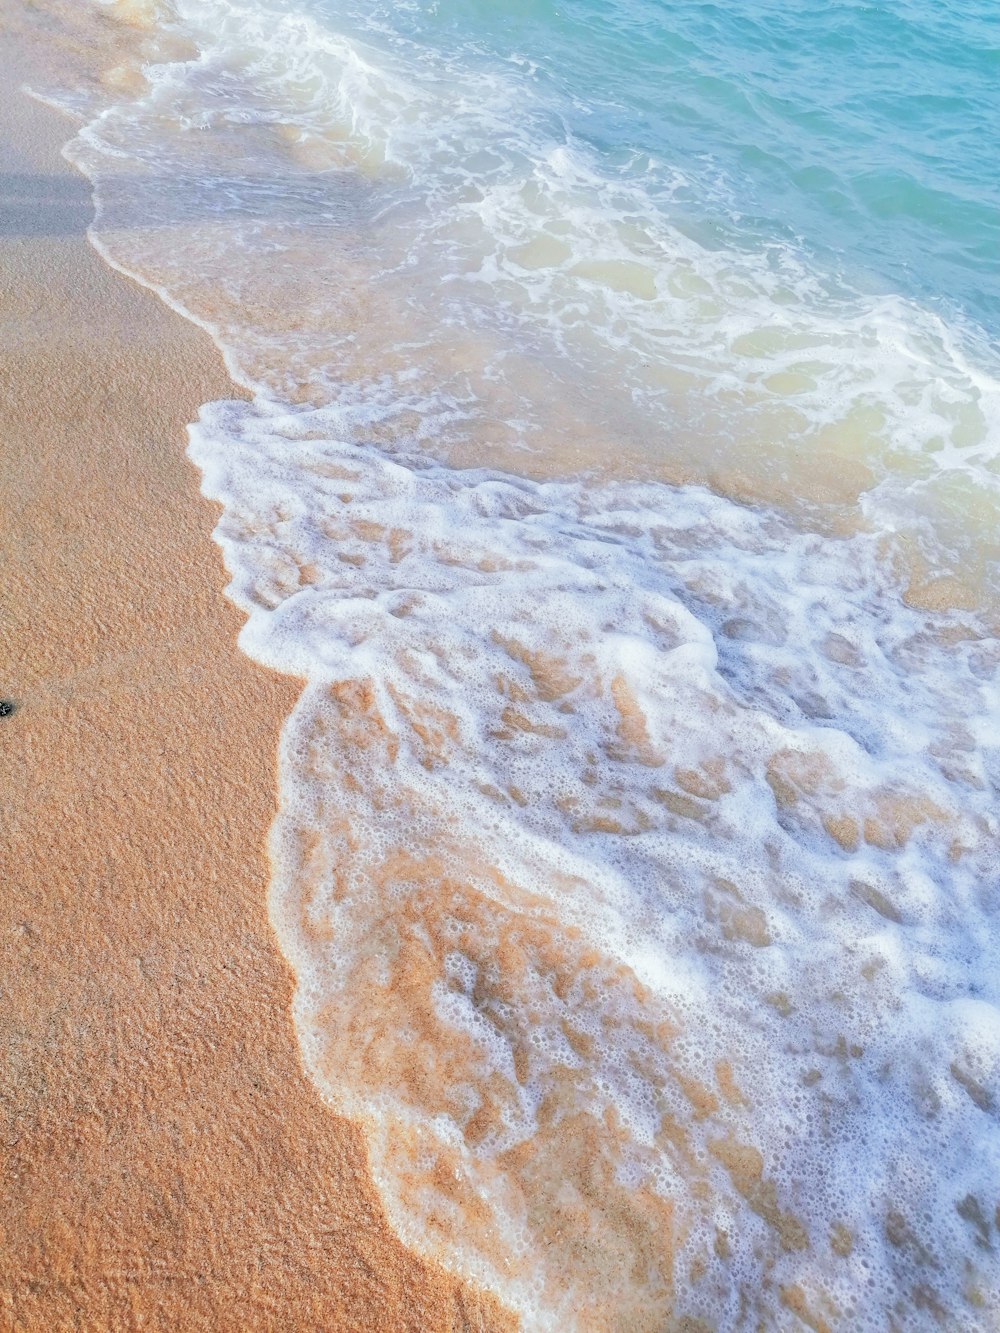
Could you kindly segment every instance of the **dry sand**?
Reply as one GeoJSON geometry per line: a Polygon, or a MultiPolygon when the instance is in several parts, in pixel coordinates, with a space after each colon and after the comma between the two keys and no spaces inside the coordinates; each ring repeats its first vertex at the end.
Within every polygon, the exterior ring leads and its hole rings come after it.
{"type": "Polygon", "coordinates": [[[209,339],[104,265],[83,239],[90,211],[88,186],[58,156],[72,126],[16,91],[26,66],[0,17],[0,697],[17,699],[17,713],[0,721],[0,1324],[11,1328],[490,1329],[509,1322],[495,1307],[404,1251],[387,1227],[371,1184],[361,1134],[322,1106],[301,1071],[289,1011],[291,982],[267,923],[265,837],[274,810],[276,737],[298,688],[242,658],[234,645],[242,617],[223,597],[224,571],[209,534],[216,518],[184,453],[184,426],[203,401],[235,392],[209,339]]]}

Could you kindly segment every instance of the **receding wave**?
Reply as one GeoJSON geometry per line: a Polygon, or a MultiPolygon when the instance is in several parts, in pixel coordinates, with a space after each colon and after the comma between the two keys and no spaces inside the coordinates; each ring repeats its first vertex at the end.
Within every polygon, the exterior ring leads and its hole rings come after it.
{"type": "Polygon", "coordinates": [[[498,1291],[540,1325],[654,1328],[675,1310],[729,1327],[788,1308],[843,1327],[884,1327],[887,1316],[920,1320],[923,1300],[954,1316],[987,1304],[991,1167],[998,1085],[995,751],[979,738],[998,724],[993,680],[1000,656],[971,619],[905,610],[883,572],[892,552],[870,536],[831,542],[697,489],[533,483],[489,471],[459,471],[352,443],[350,416],[263,404],[207,407],[191,443],[209,494],[226,506],[218,534],[249,620],[242,644],[256,658],[308,680],[282,742],[282,810],[274,834],[273,919],[299,978],[295,1016],[308,1067],[331,1104],[366,1123],[376,1180],[401,1235],[498,1291]]]}

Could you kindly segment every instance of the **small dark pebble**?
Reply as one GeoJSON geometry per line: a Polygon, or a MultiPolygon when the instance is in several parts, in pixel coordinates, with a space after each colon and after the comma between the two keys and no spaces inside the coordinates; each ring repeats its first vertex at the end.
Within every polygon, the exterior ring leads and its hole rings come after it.
{"type": "Polygon", "coordinates": [[[16,705],[14,701],[6,699],[0,700],[0,718],[6,718],[13,714],[16,710],[16,705]]]}

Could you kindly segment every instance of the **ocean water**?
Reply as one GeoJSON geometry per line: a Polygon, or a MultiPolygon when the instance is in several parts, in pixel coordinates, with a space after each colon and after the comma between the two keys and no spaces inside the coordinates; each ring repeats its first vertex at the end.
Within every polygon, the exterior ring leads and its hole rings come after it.
{"type": "Polygon", "coordinates": [[[1000,1323],[1000,357],[1000,17],[988,0],[768,4],[768,0],[361,4],[355,0],[120,0],[43,10],[74,33],[77,72],[39,91],[79,117],[69,155],[95,184],[97,248],[213,334],[252,401],[205,405],[189,448],[222,512],[218,528],[249,655],[304,682],[283,733],[270,914],[297,979],[294,1023],[318,1092],[365,1127],[374,1182],[406,1243],[501,1296],[535,1329],[995,1329],[1000,1323]]]}

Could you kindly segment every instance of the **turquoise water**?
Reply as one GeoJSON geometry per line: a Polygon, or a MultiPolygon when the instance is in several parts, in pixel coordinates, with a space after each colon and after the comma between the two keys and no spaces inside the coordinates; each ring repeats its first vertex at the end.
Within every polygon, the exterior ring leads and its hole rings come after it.
{"type": "MultiPolygon", "coordinates": [[[[704,244],[763,246],[776,241],[797,246],[825,268],[866,291],[897,291],[998,331],[1000,322],[1000,13],[990,0],[859,3],[854,0],[714,4],[636,0],[464,4],[440,3],[365,8],[354,15],[354,32],[401,40],[474,68],[497,69],[540,94],[554,121],[545,129],[591,146],[612,171],[629,153],[647,153],[656,166],[649,187],[670,192],[673,212],[704,244]],[[680,170],[687,186],[677,193],[671,174],[680,170]]],[[[319,0],[316,11],[343,29],[346,7],[319,0]]]]}

